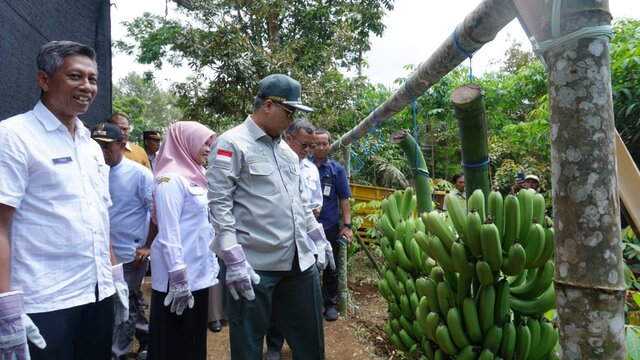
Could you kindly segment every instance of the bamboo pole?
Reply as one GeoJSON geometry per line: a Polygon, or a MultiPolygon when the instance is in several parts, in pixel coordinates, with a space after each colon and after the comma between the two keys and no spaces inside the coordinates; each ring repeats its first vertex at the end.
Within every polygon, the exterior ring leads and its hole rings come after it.
{"type": "Polygon", "coordinates": [[[475,189],[482,189],[486,201],[490,190],[487,124],[485,115],[481,89],[477,84],[464,84],[451,93],[451,98],[454,108],[454,114],[458,122],[461,144],[461,149],[463,168],[465,179],[465,188],[466,198],[468,199],[475,189]]]}
{"type": "Polygon", "coordinates": [[[415,193],[417,200],[417,205],[418,213],[429,212],[433,210],[432,190],[429,183],[429,175],[425,160],[421,150],[418,146],[412,135],[403,130],[397,131],[391,134],[390,142],[398,145],[403,151],[409,164],[409,168],[414,176],[415,189],[415,193]]]}
{"type": "MultiPolygon", "coordinates": [[[[625,285],[620,235],[620,209],[616,172],[615,133],[610,74],[609,39],[595,32],[550,48],[542,48],[540,52],[549,69],[549,92],[554,220],[556,242],[555,281],[562,359],[626,359],[624,320],[625,285]]],[[[552,7],[560,2],[541,0],[515,0],[516,5],[529,32],[534,34],[537,43],[560,38],[568,34],[596,30],[611,23],[608,1],[590,0],[565,0],[560,7],[552,7]]]]}
{"type": "MultiPolygon", "coordinates": [[[[468,58],[456,45],[452,28],[452,33],[426,61],[420,64],[415,72],[407,78],[406,83],[381,105],[351,130],[343,135],[330,146],[332,151],[338,147],[346,145],[367,134],[371,129],[402,110],[412,99],[416,99],[444,76],[468,58]]],[[[511,0],[485,0],[477,6],[475,10],[469,14],[457,28],[456,33],[459,46],[467,53],[473,53],[495,38],[496,34],[516,16],[516,11],[511,0]]]]}
{"type": "MultiPolygon", "coordinates": [[[[338,251],[339,251],[338,272],[338,295],[337,310],[345,318],[348,314],[349,295],[348,286],[348,262],[347,243],[338,242],[340,243],[338,251]]],[[[349,179],[350,173],[350,153],[351,151],[350,146],[342,147],[342,163],[345,169],[347,179],[349,179]]],[[[355,228],[354,232],[358,230],[355,228]]]]}
{"type": "Polygon", "coordinates": [[[354,237],[358,242],[368,258],[374,267],[376,271],[380,276],[382,278],[384,275],[381,269],[367,245],[362,239],[356,230],[355,232],[354,230],[354,237]]]}

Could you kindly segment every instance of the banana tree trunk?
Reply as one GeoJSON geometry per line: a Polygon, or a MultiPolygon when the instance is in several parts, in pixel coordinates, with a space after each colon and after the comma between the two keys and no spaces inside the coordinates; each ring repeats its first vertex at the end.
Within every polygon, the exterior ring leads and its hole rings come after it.
{"type": "Polygon", "coordinates": [[[429,212],[433,210],[432,191],[429,182],[429,175],[425,160],[421,150],[418,146],[413,136],[404,131],[400,131],[392,133],[390,142],[398,145],[403,151],[409,163],[409,167],[412,173],[415,177],[415,191],[417,202],[418,213],[429,212]]]}
{"type": "Polygon", "coordinates": [[[460,134],[461,146],[461,151],[465,181],[465,191],[467,200],[475,189],[481,189],[485,195],[485,201],[488,196],[490,190],[488,146],[487,123],[485,116],[481,90],[477,84],[464,84],[451,93],[451,98],[454,108],[454,115],[457,119],[460,134]]]}
{"type": "MultiPolygon", "coordinates": [[[[556,236],[555,279],[562,359],[626,359],[624,320],[625,287],[620,236],[620,209],[616,176],[615,137],[608,38],[592,34],[554,47],[540,50],[549,70],[549,97],[554,217],[554,227],[556,236]]],[[[515,3],[529,33],[533,33],[538,43],[577,31],[611,24],[608,1],[592,0],[570,0],[562,2],[562,8],[554,8],[552,2],[541,0],[516,0],[515,3]]]]}
{"type": "MultiPolygon", "coordinates": [[[[401,111],[404,107],[438,82],[441,78],[467,59],[466,54],[456,46],[456,42],[452,33],[425,62],[421,63],[413,74],[407,78],[406,84],[399,89],[389,98],[351,130],[343,135],[330,146],[332,151],[338,147],[346,145],[367,134],[375,126],[387,120],[392,116],[401,111]]],[[[495,38],[496,34],[517,15],[512,0],[485,0],[476,7],[473,12],[467,15],[456,31],[458,45],[468,53],[473,53],[495,38]]]]}

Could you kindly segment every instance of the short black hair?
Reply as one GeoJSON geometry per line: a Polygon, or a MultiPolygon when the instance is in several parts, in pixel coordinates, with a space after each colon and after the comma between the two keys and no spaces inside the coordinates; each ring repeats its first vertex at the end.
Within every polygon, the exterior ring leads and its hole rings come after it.
{"type": "Polygon", "coordinates": [[[70,41],[52,41],[45,44],[41,47],[37,56],[37,69],[45,72],[48,76],[53,76],[62,62],[64,58],[68,56],[79,55],[85,56],[91,59],[94,64],[96,64],[96,51],[90,46],[70,41]]]}
{"type": "Polygon", "coordinates": [[[461,173],[457,173],[453,176],[452,180],[452,184],[455,184],[459,178],[464,176],[465,175],[461,173]]]}

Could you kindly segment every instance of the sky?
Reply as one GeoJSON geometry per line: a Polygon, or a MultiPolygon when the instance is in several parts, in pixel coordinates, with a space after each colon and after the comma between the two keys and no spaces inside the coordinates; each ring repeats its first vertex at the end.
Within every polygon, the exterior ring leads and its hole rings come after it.
{"type": "MultiPolygon", "coordinates": [[[[370,66],[362,70],[372,83],[379,83],[393,88],[393,82],[396,78],[405,77],[410,73],[402,67],[409,64],[417,65],[425,61],[453,31],[460,22],[482,2],[479,0],[394,0],[394,9],[386,14],[383,20],[386,26],[383,37],[371,37],[372,48],[364,57],[370,66]]],[[[514,20],[498,33],[497,37],[474,54],[472,64],[473,74],[479,74],[496,68],[490,64],[492,60],[500,59],[511,43],[512,38],[522,43],[525,49],[531,49],[530,44],[517,20],[514,20]]],[[[132,1],[128,0],[111,0],[112,41],[126,39],[126,29],[120,24],[148,12],[164,16],[166,7],[165,0],[132,1]]],[[[161,86],[166,88],[176,81],[183,81],[190,73],[188,67],[174,68],[167,64],[161,71],[156,71],[149,65],[136,64],[134,58],[114,51],[112,72],[114,83],[131,71],[142,72],[152,70],[161,86]]],[[[609,8],[614,18],[625,17],[640,19],[640,0],[609,0],[609,8]]],[[[169,2],[168,7],[169,17],[177,15],[175,2],[169,2]]]]}

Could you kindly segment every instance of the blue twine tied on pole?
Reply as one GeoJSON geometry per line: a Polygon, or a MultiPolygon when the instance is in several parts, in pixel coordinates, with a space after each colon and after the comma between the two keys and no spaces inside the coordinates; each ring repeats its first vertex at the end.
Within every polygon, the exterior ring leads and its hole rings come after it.
{"type": "Polygon", "coordinates": [[[472,61],[473,53],[471,53],[465,50],[459,43],[457,33],[457,26],[454,30],[453,35],[453,39],[456,46],[469,60],[469,82],[473,84],[472,65],[472,61]]]}
{"type": "Polygon", "coordinates": [[[489,164],[490,163],[490,159],[488,157],[485,161],[477,164],[469,164],[461,163],[462,167],[465,168],[477,168],[485,166],[489,164]]]}

